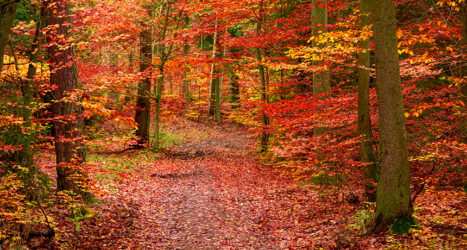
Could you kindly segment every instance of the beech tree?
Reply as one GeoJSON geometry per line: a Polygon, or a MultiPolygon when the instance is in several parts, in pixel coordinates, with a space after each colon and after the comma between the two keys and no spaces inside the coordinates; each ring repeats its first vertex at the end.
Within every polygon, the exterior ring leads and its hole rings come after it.
{"type": "Polygon", "coordinates": [[[386,232],[392,224],[392,231],[405,233],[415,222],[412,215],[413,211],[410,189],[410,171],[408,159],[406,129],[402,92],[398,50],[397,43],[395,9],[393,0],[372,0],[372,11],[374,39],[374,49],[375,53],[379,120],[379,148],[380,176],[377,188],[376,209],[374,232],[386,232]]]}
{"type": "MultiPolygon", "coordinates": [[[[369,97],[370,75],[370,39],[367,35],[366,39],[362,38],[359,42],[360,49],[363,50],[359,52],[358,56],[360,68],[358,70],[358,134],[360,137],[360,158],[363,163],[368,164],[364,166],[364,175],[366,191],[365,195],[368,202],[376,202],[376,197],[375,186],[370,182],[377,182],[377,173],[376,158],[373,146],[372,130],[371,126],[369,108],[369,97]]],[[[360,0],[360,21],[359,23],[361,31],[368,30],[371,23],[370,16],[371,0],[360,0]]]]}
{"type": "Polygon", "coordinates": [[[83,190],[82,183],[85,179],[85,175],[81,170],[81,164],[85,163],[86,159],[86,152],[83,143],[84,118],[80,115],[83,111],[78,103],[80,98],[76,95],[75,91],[79,86],[77,69],[74,60],[74,49],[69,40],[69,36],[68,31],[72,22],[70,9],[70,5],[67,1],[57,0],[47,2],[47,22],[49,29],[47,36],[49,61],[50,67],[50,84],[55,87],[52,91],[53,98],[52,109],[52,113],[55,118],[53,124],[53,131],[55,146],[55,150],[57,169],[57,190],[69,190],[82,195],[86,199],[90,199],[90,194],[83,190]]]}
{"type": "MultiPolygon", "coordinates": [[[[150,109],[151,107],[150,100],[148,94],[151,90],[151,80],[147,75],[138,85],[138,93],[136,101],[135,114],[135,120],[138,124],[136,132],[136,136],[140,138],[144,144],[149,142],[150,109]]],[[[140,23],[142,30],[140,36],[140,60],[141,60],[139,69],[141,73],[145,74],[147,69],[151,67],[153,53],[152,52],[151,25],[148,26],[149,20],[145,20],[140,23]]],[[[147,10],[148,18],[152,18],[152,6],[148,5],[144,7],[147,10]]]]}

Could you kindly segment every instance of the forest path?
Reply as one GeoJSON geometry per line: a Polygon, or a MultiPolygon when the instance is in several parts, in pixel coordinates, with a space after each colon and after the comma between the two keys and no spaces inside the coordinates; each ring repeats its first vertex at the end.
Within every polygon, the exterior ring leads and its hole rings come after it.
{"type": "MultiPolygon", "coordinates": [[[[320,246],[326,248],[331,244],[330,231],[337,232],[345,225],[339,222],[342,218],[333,218],[336,208],[311,189],[301,187],[289,177],[283,177],[274,169],[261,163],[255,150],[255,140],[246,132],[219,133],[196,140],[191,140],[171,149],[158,159],[149,160],[136,160],[144,156],[145,152],[128,152],[123,156],[132,159],[132,174],[121,180],[117,185],[109,186],[112,194],[98,198],[113,206],[105,216],[107,220],[114,221],[115,229],[106,229],[107,236],[98,236],[99,242],[107,247],[138,249],[306,249],[320,246]]],[[[124,163],[116,162],[116,167],[124,163]]]]}
{"type": "Polygon", "coordinates": [[[192,142],[185,143],[170,151],[166,159],[158,162],[148,177],[145,192],[152,195],[139,197],[139,202],[147,198],[151,206],[142,206],[137,224],[147,229],[139,234],[146,247],[156,249],[281,249],[292,247],[304,247],[312,245],[310,238],[315,230],[307,224],[308,207],[316,197],[310,192],[305,191],[288,179],[277,176],[272,169],[260,165],[253,151],[254,140],[250,138],[249,134],[240,132],[192,142]]]}

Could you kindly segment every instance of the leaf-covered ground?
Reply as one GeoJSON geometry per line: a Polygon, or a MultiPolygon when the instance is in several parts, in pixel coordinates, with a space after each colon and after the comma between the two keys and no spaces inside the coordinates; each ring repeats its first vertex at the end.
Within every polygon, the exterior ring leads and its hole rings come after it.
{"type": "MultiPolygon", "coordinates": [[[[334,249],[353,249],[416,248],[437,249],[444,246],[448,249],[458,249],[466,247],[465,195],[450,192],[439,198],[443,210],[429,201],[440,192],[425,192],[419,198],[416,208],[422,230],[407,236],[363,235],[365,219],[371,215],[362,211],[362,202],[351,204],[344,191],[329,193],[299,185],[279,169],[264,165],[255,150],[257,146],[253,135],[238,129],[227,128],[209,128],[189,122],[184,126],[175,127],[165,132],[175,145],[169,146],[160,154],[153,154],[146,151],[124,151],[107,146],[109,153],[91,153],[88,158],[91,163],[90,176],[94,182],[95,198],[103,203],[70,207],[70,202],[59,196],[53,198],[56,205],[48,209],[53,216],[53,223],[57,229],[57,241],[42,246],[39,240],[30,242],[31,246],[85,249],[307,249],[313,248],[334,249]],[[433,225],[451,225],[444,228],[433,225]]],[[[41,157],[43,168],[53,176],[51,157],[41,157]]]]}

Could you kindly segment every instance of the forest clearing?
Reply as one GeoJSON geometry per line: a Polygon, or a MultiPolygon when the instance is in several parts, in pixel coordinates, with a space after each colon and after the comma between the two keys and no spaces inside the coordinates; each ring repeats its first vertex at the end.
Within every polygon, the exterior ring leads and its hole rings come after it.
{"type": "Polygon", "coordinates": [[[467,249],[467,109],[467,4],[465,0],[358,0],[241,0],[235,1],[103,0],[0,0],[0,167],[0,249],[467,249]]]}

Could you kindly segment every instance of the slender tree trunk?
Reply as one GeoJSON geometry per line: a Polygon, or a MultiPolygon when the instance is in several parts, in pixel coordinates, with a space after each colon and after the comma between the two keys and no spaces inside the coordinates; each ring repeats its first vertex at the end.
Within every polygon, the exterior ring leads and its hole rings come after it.
{"type": "MultiPolygon", "coordinates": [[[[221,122],[221,114],[220,116],[221,108],[222,88],[223,80],[223,76],[219,76],[219,74],[221,71],[220,69],[216,69],[215,74],[216,74],[215,89],[215,112],[214,121],[216,121],[219,125],[221,122]]],[[[216,58],[221,58],[223,55],[219,50],[217,54],[216,53],[216,58]]]]}
{"type": "MultiPolygon", "coordinates": [[[[156,94],[156,104],[155,119],[154,140],[153,149],[154,153],[159,151],[160,139],[160,114],[161,102],[163,86],[164,78],[163,64],[159,69],[159,74],[158,83],[154,91],[156,94]]],[[[164,45],[159,45],[162,46],[164,45]]]]}
{"type": "MultiPolygon", "coordinates": [[[[159,76],[157,90],[155,86],[156,98],[155,126],[154,137],[153,152],[159,152],[160,136],[160,112],[162,96],[164,79],[165,75],[164,74],[164,66],[168,58],[168,54],[172,47],[169,47],[169,52],[166,52],[166,46],[163,44],[159,44],[157,48],[160,60],[159,67],[159,76]]],[[[159,42],[166,39],[167,32],[167,28],[169,24],[169,19],[168,21],[170,10],[170,5],[166,4],[162,6],[161,12],[165,9],[165,20],[164,27],[159,38],[159,42]]]]}
{"type": "MultiPolygon", "coordinates": [[[[266,83],[265,70],[264,65],[261,63],[262,59],[261,51],[258,47],[256,50],[255,48],[256,58],[259,63],[258,66],[259,75],[261,84],[261,100],[264,104],[268,104],[268,100],[266,92],[266,83]]],[[[267,151],[268,144],[269,140],[269,133],[263,131],[262,130],[260,139],[261,141],[261,145],[260,149],[262,153],[263,152],[267,151]]],[[[264,111],[263,110],[261,114],[262,120],[262,125],[263,125],[265,129],[269,124],[269,119],[264,111]]],[[[257,24],[257,35],[260,35],[261,29],[261,22],[260,20],[257,24]]]]}
{"type": "MultiPolygon", "coordinates": [[[[147,93],[151,91],[151,82],[149,78],[145,78],[143,81],[138,84],[138,93],[136,103],[135,121],[139,124],[136,131],[136,136],[142,139],[143,142],[149,142],[150,111],[150,101],[147,95],[147,93]]],[[[151,30],[152,29],[148,28],[141,32],[140,37],[140,72],[145,72],[152,62],[151,30]]],[[[148,15],[152,18],[152,9],[148,7],[148,15]]],[[[140,25],[144,25],[143,23],[140,25]]]]}
{"type": "MultiPolygon", "coordinates": [[[[215,96],[216,80],[218,80],[219,79],[214,79],[213,77],[215,73],[215,65],[214,61],[211,65],[210,82],[210,87],[208,99],[208,108],[207,112],[206,123],[210,122],[209,121],[210,114],[215,112],[211,112],[212,107],[212,103],[211,105],[212,100],[215,100],[215,96]]],[[[217,35],[217,18],[216,21],[215,28],[214,41],[212,55],[213,59],[214,59],[216,55],[217,35]]]]}
{"type": "Polygon", "coordinates": [[[374,36],[374,45],[376,64],[377,89],[379,120],[379,144],[380,176],[377,188],[377,203],[374,232],[386,232],[394,222],[406,221],[409,225],[415,223],[412,216],[413,210],[410,189],[410,172],[407,153],[406,125],[405,121],[398,53],[397,45],[395,9],[393,0],[372,0],[372,12],[374,36]]]}
{"type": "Polygon", "coordinates": [[[8,43],[10,31],[11,30],[14,19],[16,12],[17,6],[17,2],[19,2],[19,0],[15,0],[13,1],[2,1],[0,4],[0,73],[2,72],[3,66],[3,60],[6,47],[8,43]]]}
{"type": "Polygon", "coordinates": [[[62,99],[69,98],[68,93],[72,93],[79,87],[77,67],[73,60],[74,56],[73,46],[67,41],[69,25],[73,22],[69,16],[70,12],[69,5],[59,0],[48,2],[47,15],[47,25],[56,28],[47,35],[48,44],[52,44],[48,48],[50,71],[50,84],[56,87],[52,92],[54,99],[52,106],[52,113],[55,118],[53,124],[53,128],[55,139],[55,146],[57,169],[57,190],[69,190],[82,195],[86,199],[90,199],[90,194],[83,189],[81,183],[86,182],[86,177],[81,170],[79,165],[86,161],[86,152],[83,144],[84,124],[84,119],[79,115],[83,113],[83,109],[75,103],[81,100],[77,99],[71,101],[62,99]]]}
{"type": "MultiPolygon", "coordinates": [[[[377,174],[376,157],[374,152],[370,117],[369,110],[369,96],[370,74],[369,70],[363,68],[359,68],[358,73],[358,133],[360,137],[360,158],[363,163],[368,163],[370,164],[363,167],[363,176],[366,182],[365,187],[365,196],[367,202],[376,202],[376,188],[371,182],[377,182],[377,174]]],[[[360,0],[360,28],[362,29],[369,26],[371,23],[370,14],[371,4],[371,0],[360,0]]],[[[359,64],[363,67],[370,68],[370,39],[369,38],[359,41],[360,48],[364,50],[358,54],[359,60],[359,64]]]]}
{"type": "MultiPolygon", "coordinates": [[[[185,105],[185,113],[188,114],[189,110],[189,102],[190,104],[189,95],[189,90],[188,71],[188,63],[185,63],[184,78],[184,87],[185,105]]],[[[184,54],[185,56],[188,54],[189,50],[189,45],[184,45],[184,54]]],[[[187,16],[186,20],[187,26],[189,23],[189,19],[187,16]]]]}
{"type": "MultiPolygon", "coordinates": [[[[312,14],[312,20],[313,36],[318,37],[319,35],[319,31],[323,29],[324,26],[328,24],[327,5],[327,0],[312,0],[313,5],[312,14]]],[[[329,92],[330,94],[331,90],[330,79],[329,72],[327,70],[314,74],[313,79],[313,94],[317,95],[329,92]]],[[[318,123],[314,128],[314,133],[316,137],[322,134],[326,131],[326,127],[321,127],[318,123]]],[[[319,65],[319,61],[313,61],[312,64],[315,65],[319,65]]],[[[317,46],[316,42],[313,39],[312,44],[313,47],[317,46]]]]}
{"type": "Polygon", "coordinates": [[[239,87],[238,83],[239,79],[238,75],[236,74],[231,65],[228,66],[228,73],[229,71],[228,77],[229,75],[230,89],[229,88],[230,95],[229,100],[232,105],[232,109],[238,109],[236,108],[240,107],[239,100],[239,87]]]}
{"type": "Polygon", "coordinates": [[[173,74],[170,75],[168,81],[169,79],[170,94],[171,95],[173,95],[173,74]]]}
{"type": "MultiPolygon", "coordinates": [[[[238,66],[239,62],[237,62],[230,64],[226,65],[226,69],[228,74],[229,80],[229,101],[232,106],[232,110],[233,110],[240,107],[240,102],[239,104],[240,99],[239,92],[239,78],[235,71],[236,66],[238,66]]],[[[242,34],[234,27],[231,28],[226,30],[230,33],[231,37],[242,37],[242,34]]],[[[234,56],[236,52],[238,52],[242,51],[242,47],[235,47],[229,49],[229,53],[232,58],[234,56]]]]}
{"type": "MultiPolygon", "coordinates": [[[[221,109],[222,95],[223,89],[224,77],[223,75],[219,77],[219,82],[218,91],[216,91],[216,119],[218,124],[220,125],[221,123],[221,109]]],[[[225,55],[225,49],[223,55],[224,57],[225,55]]],[[[223,73],[223,70],[222,71],[223,73]]]]}
{"type": "MultiPolygon", "coordinates": [[[[24,137],[23,150],[21,156],[21,166],[31,168],[33,164],[33,154],[31,150],[31,142],[35,136],[35,129],[33,128],[32,117],[34,90],[34,79],[37,70],[35,65],[38,61],[41,54],[41,42],[43,39],[41,30],[45,27],[45,8],[40,8],[39,20],[37,24],[35,35],[31,47],[31,52],[29,56],[29,65],[26,79],[24,80],[23,89],[23,113],[24,129],[28,134],[24,137]]],[[[29,172],[35,172],[30,170],[29,172]]]]}

